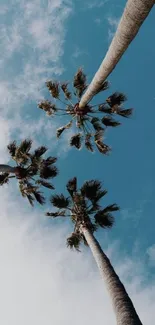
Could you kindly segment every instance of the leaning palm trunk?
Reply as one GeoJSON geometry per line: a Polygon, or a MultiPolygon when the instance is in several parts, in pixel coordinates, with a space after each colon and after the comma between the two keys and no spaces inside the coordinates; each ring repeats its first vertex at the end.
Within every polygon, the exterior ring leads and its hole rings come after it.
{"type": "Polygon", "coordinates": [[[0,164],[0,172],[5,173],[15,173],[16,170],[15,167],[10,167],[12,166],[0,164]]]}
{"type": "Polygon", "coordinates": [[[83,108],[89,102],[99,89],[100,89],[101,85],[113,70],[128,47],[138,32],[142,24],[148,15],[154,4],[155,0],[128,0],[123,14],[122,16],[116,32],[106,55],[100,66],[91,83],[82,98],[80,102],[79,107],[83,108]]]}
{"type": "Polygon", "coordinates": [[[112,300],[114,309],[115,311],[117,321],[117,325],[142,325],[142,324],[137,314],[132,302],[125,289],[123,285],[115,271],[108,258],[102,250],[98,242],[93,235],[90,230],[85,227],[82,227],[81,230],[91,250],[98,267],[100,271],[101,275],[105,281],[112,300]]]}

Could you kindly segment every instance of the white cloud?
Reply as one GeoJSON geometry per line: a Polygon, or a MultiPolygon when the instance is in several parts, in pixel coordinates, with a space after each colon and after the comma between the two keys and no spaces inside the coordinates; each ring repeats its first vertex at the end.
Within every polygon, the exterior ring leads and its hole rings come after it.
{"type": "Polygon", "coordinates": [[[120,18],[112,17],[114,16],[109,16],[107,19],[109,27],[108,30],[108,37],[110,41],[111,41],[115,33],[120,20],[120,18]]]}
{"type": "Polygon", "coordinates": [[[155,265],[155,244],[153,245],[152,246],[148,248],[147,252],[149,259],[150,263],[153,265],[155,265]]]}
{"type": "MultiPolygon", "coordinates": [[[[14,137],[14,133],[19,132],[19,136],[24,137],[28,135],[33,137],[35,141],[40,131],[46,137],[45,142],[54,138],[54,130],[59,126],[57,122],[52,123],[47,121],[47,118],[40,119],[39,110],[33,108],[37,106],[38,101],[42,98],[45,90],[45,81],[61,74],[63,70],[63,66],[61,60],[63,53],[63,47],[65,39],[66,29],[65,25],[72,10],[72,3],[68,0],[44,0],[46,1],[38,0],[31,1],[21,0],[9,1],[9,5],[0,4],[0,12],[3,13],[3,19],[0,23],[1,32],[0,39],[0,49],[1,53],[0,66],[1,70],[0,81],[0,91],[1,103],[0,107],[1,115],[5,121],[5,130],[7,124],[9,136],[4,139],[3,146],[6,146],[10,137],[14,137]],[[27,119],[25,114],[30,114],[31,118],[27,119]]],[[[64,151],[68,150],[66,142],[63,142],[64,151]]],[[[56,141],[54,141],[55,145],[56,148],[56,141]]]]}
{"type": "MultiPolygon", "coordinates": [[[[26,202],[22,199],[15,200],[13,188],[6,189],[0,189],[0,203],[1,207],[0,224],[0,235],[1,239],[0,254],[1,267],[0,270],[0,302],[1,306],[0,321],[3,325],[36,324],[41,325],[54,323],[55,325],[70,324],[74,321],[74,325],[94,324],[94,322],[100,325],[104,323],[111,325],[115,324],[115,319],[108,294],[104,284],[103,285],[94,262],[88,250],[85,249],[81,254],[70,252],[65,245],[65,238],[71,231],[70,226],[64,225],[64,223],[57,225],[53,223],[51,226],[45,226],[41,213],[30,208],[26,211],[25,204],[26,202]]],[[[145,266],[143,262],[138,260],[137,256],[130,258],[128,257],[124,258],[120,256],[118,242],[109,245],[108,254],[116,267],[117,271],[123,280],[132,298],[143,323],[146,325],[152,325],[155,317],[154,305],[155,295],[155,285],[151,283],[144,286],[145,274],[145,266]]]]}
{"type": "Polygon", "coordinates": [[[88,5],[88,9],[101,8],[109,1],[107,0],[103,0],[99,1],[97,0],[93,0],[95,1],[91,1],[88,5]]]}

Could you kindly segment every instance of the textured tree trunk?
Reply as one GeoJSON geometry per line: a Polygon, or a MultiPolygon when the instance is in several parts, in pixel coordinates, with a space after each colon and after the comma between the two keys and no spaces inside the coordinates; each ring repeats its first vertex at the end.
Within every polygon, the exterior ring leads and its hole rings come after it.
{"type": "Polygon", "coordinates": [[[102,277],[105,281],[106,285],[111,297],[117,321],[117,325],[142,325],[142,324],[137,314],[132,302],[125,289],[123,285],[115,271],[108,258],[102,250],[98,242],[93,235],[86,227],[82,227],[81,230],[90,248],[98,267],[102,277]]]}
{"type": "Polygon", "coordinates": [[[16,170],[15,167],[10,167],[12,166],[0,164],[0,172],[7,173],[15,173],[16,170]]]}
{"type": "Polygon", "coordinates": [[[123,14],[120,21],[116,32],[106,55],[94,77],[88,88],[85,93],[82,97],[79,106],[81,108],[85,106],[92,98],[98,90],[100,86],[106,79],[113,70],[128,47],[138,32],[142,24],[148,15],[154,4],[155,0],[128,0],[123,14]]]}

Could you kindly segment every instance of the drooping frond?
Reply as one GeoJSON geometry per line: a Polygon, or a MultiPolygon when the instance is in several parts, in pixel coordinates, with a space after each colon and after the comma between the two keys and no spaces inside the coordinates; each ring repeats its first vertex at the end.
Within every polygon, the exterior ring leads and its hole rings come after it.
{"type": "Polygon", "coordinates": [[[90,120],[92,121],[90,121],[93,126],[95,130],[95,131],[99,131],[104,130],[104,129],[101,124],[100,119],[96,117],[95,117],[90,120]]]}
{"type": "Polygon", "coordinates": [[[31,194],[27,194],[24,196],[26,196],[28,200],[32,207],[33,205],[34,207],[34,198],[31,194]]]}
{"type": "Polygon", "coordinates": [[[116,105],[120,106],[123,102],[125,102],[127,98],[126,97],[123,93],[115,92],[115,93],[108,97],[106,101],[110,106],[111,107],[115,106],[116,105]]]}
{"type": "Polygon", "coordinates": [[[98,110],[101,112],[105,113],[110,114],[112,113],[112,109],[110,108],[108,104],[102,103],[104,104],[101,104],[98,106],[98,110]]]}
{"type": "Polygon", "coordinates": [[[104,144],[102,141],[98,140],[95,141],[98,151],[99,149],[99,152],[106,155],[110,153],[111,149],[108,145],[104,144]]]}
{"type": "Polygon", "coordinates": [[[62,127],[58,128],[57,131],[56,136],[57,134],[57,138],[59,138],[65,129],[69,129],[72,125],[72,119],[71,121],[62,127]]]}
{"type": "Polygon", "coordinates": [[[98,211],[94,216],[95,222],[98,226],[99,226],[103,228],[110,228],[112,227],[114,222],[114,218],[111,214],[103,212],[105,211],[103,210],[98,211]]]}
{"type": "Polygon", "coordinates": [[[50,183],[40,179],[35,182],[35,183],[42,186],[52,190],[54,189],[54,186],[50,183]]]}
{"type": "Polygon", "coordinates": [[[56,166],[49,166],[45,164],[43,163],[45,162],[43,162],[40,168],[40,177],[44,179],[47,179],[56,177],[58,173],[58,170],[56,166]]]}
{"type": "Polygon", "coordinates": [[[71,93],[68,89],[68,83],[62,83],[61,86],[61,88],[64,93],[66,99],[71,100],[72,96],[71,97],[71,93]]]}
{"type": "Polygon", "coordinates": [[[82,144],[81,143],[81,134],[79,133],[71,137],[70,141],[70,145],[73,146],[74,146],[78,149],[80,149],[82,144]]]}
{"type": "Polygon", "coordinates": [[[72,250],[73,248],[76,249],[78,252],[79,250],[80,243],[82,238],[81,239],[81,234],[78,232],[73,232],[71,236],[67,238],[67,247],[71,248],[72,250]]]}
{"type": "Polygon", "coordinates": [[[34,154],[36,157],[40,157],[48,150],[45,146],[42,146],[38,147],[36,150],[35,148],[34,154]]]}
{"type": "Polygon", "coordinates": [[[92,135],[91,134],[87,134],[85,137],[85,146],[87,149],[88,150],[92,152],[94,151],[93,146],[91,141],[92,135]]]}
{"type": "Polygon", "coordinates": [[[76,93],[79,98],[81,97],[84,91],[87,87],[86,82],[86,76],[83,71],[82,68],[79,68],[77,72],[74,77],[73,84],[73,85],[76,89],[76,93]]]}
{"type": "Polygon", "coordinates": [[[20,164],[26,164],[28,161],[30,156],[29,153],[30,150],[32,145],[32,140],[28,139],[25,139],[25,140],[21,142],[21,144],[17,147],[15,155],[15,161],[20,164]]]}
{"type": "Polygon", "coordinates": [[[47,100],[43,101],[41,101],[38,105],[38,107],[46,112],[48,116],[54,115],[54,112],[55,114],[58,110],[55,104],[54,104],[47,100]]]}
{"type": "Polygon", "coordinates": [[[116,127],[117,126],[121,125],[121,123],[113,119],[112,117],[108,116],[104,116],[102,119],[102,123],[106,126],[116,127]]]}
{"type": "Polygon", "coordinates": [[[47,87],[53,98],[54,98],[58,99],[59,97],[60,90],[59,89],[59,83],[57,82],[47,81],[46,84],[47,87]]]}
{"type": "Polygon", "coordinates": [[[103,140],[104,130],[99,130],[101,131],[97,131],[94,136],[95,141],[102,141],[103,140]]]}
{"type": "Polygon", "coordinates": [[[104,213],[114,212],[115,211],[119,211],[120,209],[118,205],[116,204],[111,204],[113,205],[109,205],[101,211],[105,212],[104,213]]]}
{"type": "Polygon", "coordinates": [[[56,207],[60,209],[65,209],[69,207],[70,203],[70,202],[69,198],[66,198],[63,194],[59,195],[55,195],[57,194],[53,195],[52,195],[50,200],[54,207],[56,207]]]}
{"type": "Polygon", "coordinates": [[[58,217],[65,217],[65,215],[66,211],[64,210],[58,210],[60,211],[52,212],[48,212],[47,211],[46,216],[55,218],[58,217]]]}
{"type": "Polygon", "coordinates": [[[99,92],[107,90],[109,87],[109,82],[108,81],[104,81],[100,86],[100,87],[97,92],[96,94],[100,93],[99,92]]]}
{"type": "Polygon", "coordinates": [[[14,160],[15,156],[17,147],[16,142],[17,141],[14,141],[8,145],[7,148],[9,152],[9,153],[14,160]]]}
{"type": "Polygon", "coordinates": [[[66,186],[67,190],[72,197],[73,195],[77,190],[77,178],[75,177],[71,179],[70,179],[67,184],[66,186]]]}
{"type": "Polygon", "coordinates": [[[91,181],[86,181],[81,188],[81,192],[82,196],[83,196],[92,201],[96,198],[96,196],[101,189],[101,182],[97,180],[89,180],[91,181]]]}
{"type": "Polygon", "coordinates": [[[45,198],[40,191],[34,191],[33,194],[37,202],[41,205],[45,204],[45,198]]]}
{"type": "Polygon", "coordinates": [[[9,181],[9,177],[8,179],[9,173],[3,173],[1,174],[0,175],[0,186],[1,186],[8,183],[9,181]]]}
{"type": "Polygon", "coordinates": [[[57,161],[57,158],[55,157],[49,156],[48,158],[43,160],[43,164],[47,166],[49,166],[53,164],[57,161]]]}
{"type": "Polygon", "coordinates": [[[130,117],[132,115],[133,109],[118,109],[117,112],[117,114],[126,118],[130,117]]]}

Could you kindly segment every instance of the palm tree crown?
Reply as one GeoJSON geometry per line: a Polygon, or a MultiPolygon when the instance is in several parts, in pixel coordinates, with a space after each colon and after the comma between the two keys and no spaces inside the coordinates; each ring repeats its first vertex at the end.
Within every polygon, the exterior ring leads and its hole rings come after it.
{"type": "MultiPolygon", "coordinates": [[[[92,142],[93,139],[98,150],[103,154],[108,154],[111,148],[103,142],[104,133],[107,127],[115,127],[121,124],[120,122],[115,120],[112,116],[116,114],[123,117],[129,117],[132,113],[132,109],[126,109],[122,108],[122,105],[126,99],[125,95],[121,93],[115,93],[108,97],[105,102],[97,105],[92,105],[88,103],[85,107],[79,109],[79,104],[84,91],[88,88],[86,76],[82,69],[78,69],[78,70],[74,77],[73,82],[73,91],[71,92],[68,87],[68,83],[62,83],[50,81],[47,82],[46,85],[50,93],[54,100],[54,103],[48,100],[42,101],[38,104],[38,107],[46,112],[50,116],[61,116],[63,115],[70,116],[69,122],[65,125],[57,129],[57,138],[60,138],[61,134],[67,129],[71,128],[74,121],[79,132],[72,136],[70,140],[70,145],[76,147],[74,148],[80,149],[82,145],[82,141],[84,141],[85,146],[89,151],[93,152],[94,148],[92,142]],[[57,100],[64,105],[64,108],[58,108],[56,105],[56,100],[57,100]],[[63,101],[61,97],[62,92],[64,96],[63,101]]],[[[110,86],[106,80],[100,87],[96,94],[97,94],[107,89],[110,86]]]]}
{"type": "Polygon", "coordinates": [[[11,178],[15,178],[18,180],[19,186],[20,191],[23,197],[27,197],[27,198],[32,206],[35,199],[41,205],[45,203],[45,198],[40,190],[41,185],[42,186],[50,189],[54,189],[54,186],[46,180],[56,177],[58,170],[55,164],[57,158],[48,156],[50,157],[43,159],[43,155],[46,153],[47,149],[46,147],[42,146],[39,147],[33,151],[31,151],[32,141],[28,139],[26,139],[17,146],[16,141],[14,141],[7,146],[8,150],[11,157],[17,165],[14,167],[10,167],[10,172],[15,174],[10,176],[9,172],[5,172],[0,174],[0,185],[8,183],[11,178]]]}
{"type": "Polygon", "coordinates": [[[59,195],[56,194],[51,196],[51,202],[53,206],[57,208],[56,212],[47,212],[47,216],[55,218],[58,217],[69,217],[74,225],[74,230],[71,236],[67,240],[67,244],[70,248],[74,248],[79,250],[79,246],[81,242],[87,245],[85,238],[83,234],[80,230],[81,226],[86,226],[93,234],[99,227],[106,228],[111,228],[114,222],[114,218],[112,212],[120,210],[116,204],[109,205],[104,208],[102,208],[100,204],[100,200],[106,195],[107,191],[102,189],[101,182],[97,180],[86,181],[83,185],[78,191],[77,186],[77,179],[75,176],[73,179],[69,180],[66,186],[68,192],[70,197],[65,197],[63,194],[59,195]]]}

